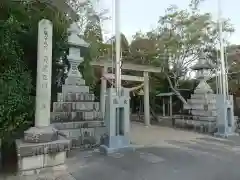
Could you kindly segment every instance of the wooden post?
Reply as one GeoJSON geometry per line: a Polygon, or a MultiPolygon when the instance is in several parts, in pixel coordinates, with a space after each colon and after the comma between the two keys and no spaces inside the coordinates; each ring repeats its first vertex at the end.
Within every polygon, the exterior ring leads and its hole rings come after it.
{"type": "Polygon", "coordinates": [[[172,95],[170,95],[169,102],[169,107],[170,105],[169,110],[169,114],[171,118],[172,116],[172,95]]]}
{"type": "Polygon", "coordinates": [[[163,112],[163,116],[165,116],[165,107],[164,96],[163,98],[163,107],[162,108],[163,112]]]}

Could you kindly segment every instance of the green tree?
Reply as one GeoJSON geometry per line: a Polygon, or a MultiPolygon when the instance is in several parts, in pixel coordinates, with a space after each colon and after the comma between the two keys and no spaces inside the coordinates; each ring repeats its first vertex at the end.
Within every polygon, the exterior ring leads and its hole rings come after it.
{"type": "Polygon", "coordinates": [[[96,71],[91,67],[90,63],[91,61],[96,59],[101,56],[102,52],[103,42],[102,31],[100,22],[100,18],[96,15],[94,15],[88,18],[90,19],[86,25],[84,33],[84,38],[89,44],[89,48],[85,51],[87,51],[84,61],[81,66],[82,68],[81,67],[83,74],[83,75],[88,85],[90,85],[93,89],[96,85],[96,83],[97,79],[95,77],[95,73],[96,71]]]}
{"type": "MultiPolygon", "coordinates": [[[[239,91],[240,85],[240,68],[239,64],[240,60],[240,46],[238,45],[230,45],[225,48],[225,53],[224,51],[225,56],[226,66],[228,77],[229,88],[230,92],[234,93],[238,91],[239,91]]],[[[220,50],[216,49],[213,49],[209,55],[209,57],[213,63],[214,63],[219,66],[220,66],[220,63],[217,64],[220,58],[220,50]]],[[[216,89],[216,77],[213,77],[211,81],[213,87],[216,89]]],[[[215,73],[214,75],[216,75],[215,73]]]]}
{"type": "MultiPolygon", "coordinates": [[[[0,114],[0,139],[9,142],[8,138],[12,139],[16,136],[12,136],[30,119],[33,120],[34,108],[34,101],[31,101],[35,95],[36,74],[37,66],[37,38],[38,22],[44,18],[51,20],[54,28],[53,37],[53,69],[52,82],[55,83],[56,73],[59,68],[62,68],[57,65],[57,62],[67,49],[67,29],[69,22],[64,14],[58,11],[58,9],[38,1],[31,2],[27,1],[4,0],[0,2],[0,29],[1,33],[0,42],[0,61],[1,65],[0,78],[1,87],[0,114]]],[[[52,95],[57,94],[53,87],[52,95]]]]}
{"type": "MultiPolygon", "coordinates": [[[[129,58],[130,52],[130,48],[129,50],[130,46],[129,43],[126,37],[122,32],[120,35],[121,41],[120,43],[121,53],[123,60],[125,60],[129,58]]],[[[114,36],[109,39],[108,39],[106,43],[108,46],[107,45],[108,50],[108,54],[107,54],[111,59],[114,58],[115,58],[116,50],[115,52],[116,45],[115,41],[116,37],[114,36]]]]}
{"type": "Polygon", "coordinates": [[[87,1],[84,7],[84,9],[80,8],[78,12],[81,14],[84,14],[84,16],[81,16],[78,22],[78,23],[83,29],[83,39],[89,43],[89,47],[85,51],[84,62],[81,64],[80,69],[86,81],[87,85],[89,85],[92,91],[95,91],[98,96],[100,88],[98,86],[100,80],[101,74],[101,69],[95,68],[95,69],[90,65],[90,61],[98,59],[99,57],[104,55],[108,53],[108,45],[104,43],[103,42],[103,36],[102,27],[101,25],[103,21],[108,20],[108,17],[106,16],[107,10],[105,9],[101,9],[97,11],[96,9],[98,9],[95,4],[97,4],[98,0],[94,1],[87,1]]]}
{"type": "Polygon", "coordinates": [[[27,122],[26,120],[31,116],[32,110],[31,112],[32,100],[30,95],[32,88],[30,72],[24,62],[23,57],[23,50],[18,41],[18,34],[22,31],[21,27],[21,23],[16,20],[12,15],[1,25],[0,31],[1,35],[0,40],[0,60],[1,64],[0,71],[0,126],[0,138],[5,142],[15,133],[17,129],[21,128],[27,122]]]}
{"type": "Polygon", "coordinates": [[[98,43],[102,43],[103,40],[102,33],[100,18],[96,15],[93,15],[90,19],[86,26],[84,33],[85,40],[86,38],[89,42],[94,43],[94,42],[98,43]]]}
{"type": "Polygon", "coordinates": [[[151,60],[155,55],[156,57],[157,50],[155,46],[155,41],[151,39],[144,37],[138,37],[140,36],[134,38],[137,38],[135,39],[131,42],[129,49],[130,47],[130,55],[129,60],[132,62],[134,62],[148,65],[151,64],[151,60]]]}
{"type": "MultiPolygon", "coordinates": [[[[185,99],[181,95],[178,91],[179,85],[179,81],[187,76],[191,65],[198,59],[200,54],[203,50],[207,50],[211,47],[215,47],[218,43],[219,38],[218,27],[217,22],[213,21],[211,14],[207,13],[201,13],[198,8],[199,4],[199,1],[191,1],[193,2],[189,5],[189,9],[183,10],[174,5],[169,7],[166,11],[165,15],[160,17],[157,28],[147,33],[148,38],[154,40],[156,45],[157,50],[157,54],[152,57],[150,63],[160,67],[165,67],[163,72],[169,83],[169,85],[172,90],[182,101],[182,102],[186,103],[185,99]]],[[[233,28],[228,21],[224,21],[224,27],[223,29],[225,33],[229,33],[233,32],[233,28]]]]}
{"type": "Polygon", "coordinates": [[[92,21],[92,17],[95,16],[96,16],[102,21],[108,20],[110,18],[105,14],[109,13],[107,9],[100,9],[98,8],[100,1],[101,0],[87,0],[83,2],[81,1],[72,0],[68,0],[68,2],[67,3],[71,6],[78,16],[77,22],[80,28],[80,30],[79,34],[84,34],[85,29],[88,23],[92,21]]]}

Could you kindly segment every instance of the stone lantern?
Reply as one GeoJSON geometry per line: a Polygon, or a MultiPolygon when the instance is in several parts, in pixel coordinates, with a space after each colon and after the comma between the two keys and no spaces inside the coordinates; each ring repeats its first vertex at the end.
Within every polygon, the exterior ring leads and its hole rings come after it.
{"type": "Polygon", "coordinates": [[[217,108],[216,110],[216,96],[211,88],[206,81],[210,76],[210,71],[215,67],[205,58],[203,53],[202,52],[198,61],[192,68],[193,70],[197,71],[197,78],[200,81],[198,85],[194,91],[194,94],[191,95],[191,99],[186,100],[188,103],[184,105],[184,109],[189,110],[190,110],[192,117],[191,124],[192,124],[196,127],[201,127],[199,128],[204,129],[209,132],[213,132],[216,125],[217,108]]]}
{"type": "Polygon", "coordinates": [[[80,39],[79,32],[80,32],[79,28],[76,23],[72,23],[74,24],[71,24],[69,29],[68,30],[69,34],[70,34],[68,38],[69,49],[69,53],[67,57],[70,67],[68,71],[68,77],[65,82],[66,85],[80,85],[85,84],[85,81],[83,80],[81,72],[78,70],[78,66],[84,61],[83,57],[81,57],[81,48],[84,47],[88,47],[89,45],[89,44],[85,42],[81,37],[80,39]]]}
{"type": "Polygon", "coordinates": [[[190,68],[198,73],[196,75],[197,79],[201,80],[202,79],[207,80],[209,78],[211,70],[215,68],[215,66],[206,59],[203,52],[200,55],[198,62],[193,66],[190,68]]]}

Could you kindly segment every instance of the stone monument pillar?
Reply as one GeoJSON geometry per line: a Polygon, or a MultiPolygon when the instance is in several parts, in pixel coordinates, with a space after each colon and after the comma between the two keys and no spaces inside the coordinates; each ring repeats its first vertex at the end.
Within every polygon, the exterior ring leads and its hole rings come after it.
{"type": "Polygon", "coordinates": [[[38,173],[47,168],[64,165],[65,160],[66,156],[66,151],[68,151],[70,146],[70,141],[61,136],[58,135],[58,131],[50,125],[50,115],[51,93],[52,60],[52,35],[53,29],[51,21],[44,19],[39,22],[38,31],[38,48],[37,71],[37,83],[36,94],[35,127],[31,127],[31,128],[24,132],[24,138],[20,140],[16,140],[16,144],[18,157],[18,166],[20,174],[31,174],[38,173]]]}
{"type": "Polygon", "coordinates": [[[39,22],[38,37],[38,45],[37,66],[37,73],[36,94],[36,101],[35,122],[35,127],[45,127],[49,126],[50,122],[50,111],[51,93],[51,89],[52,67],[52,36],[53,30],[52,23],[47,20],[43,20],[39,22]]]}

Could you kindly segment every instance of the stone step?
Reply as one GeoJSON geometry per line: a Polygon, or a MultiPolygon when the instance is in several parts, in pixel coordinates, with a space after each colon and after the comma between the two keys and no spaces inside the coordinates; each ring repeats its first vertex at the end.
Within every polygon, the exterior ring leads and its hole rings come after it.
{"type": "Polygon", "coordinates": [[[57,122],[61,122],[61,123],[65,122],[69,122],[84,121],[82,122],[86,121],[91,120],[91,121],[98,120],[103,120],[103,117],[101,112],[97,111],[79,111],[75,112],[51,112],[51,118],[50,116],[51,123],[57,122]]]}
{"type": "Polygon", "coordinates": [[[196,110],[202,110],[209,111],[216,110],[217,109],[215,104],[206,104],[208,105],[200,104],[184,104],[184,109],[189,110],[191,109],[196,110]]]}
{"type": "Polygon", "coordinates": [[[54,102],[53,105],[53,112],[68,112],[85,111],[90,111],[92,110],[99,111],[100,105],[100,103],[98,102],[54,102]]]}
{"type": "Polygon", "coordinates": [[[69,93],[65,94],[65,95],[64,97],[63,93],[59,93],[57,94],[57,98],[58,102],[84,102],[82,101],[87,102],[91,101],[90,102],[95,100],[95,98],[94,94],[85,92],[86,93],[73,92],[75,93],[69,93]]]}
{"type": "Polygon", "coordinates": [[[188,99],[187,102],[191,104],[216,104],[216,99],[188,99]]]}
{"type": "Polygon", "coordinates": [[[211,129],[214,129],[216,125],[216,121],[211,121],[199,120],[195,121],[197,120],[191,120],[179,119],[175,119],[175,126],[182,125],[180,126],[188,125],[192,125],[196,127],[204,126],[208,127],[211,132],[211,129]]]}
{"type": "Polygon", "coordinates": [[[65,85],[71,85],[78,86],[85,85],[85,80],[80,77],[68,77],[65,81],[65,85]]]}
{"type": "Polygon", "coordinates": [[[211,89],[195,89],[194,92],[194,94],[205,94],[210,93],[208,94],[213,93],[211,89]]]}
{"type": "Polygon", "coordinates": [[[197,116],[217,116],[217,113],[215,109],[215,111],[211,111],[197,110],[191,110],[192,115],[197,116]]]}
{"type": "Polygon", "coordinates": [[[193,116],[192,119],[194,120],[207,121],[212,122],[216,121],[216,116],[193,116]]]}
{"type": "Polygon", "coordinates": [[[69,85],[62,85],[62,92],[64,96],[69,93],[89,93],[89,86],[83,86],[69,85]]]}
{"type": "Polygon", "coordinates": [[[192,94],[191,97],[191,99],[216,99],[216,95],[214,94],[192,94]]]}
{"type": "Polygon", "coordinates": [[[52,124],[56,129],[60,130],[69,129],[73,129],[88,128],[105,127],[104,122],[105,121],[99,121],[101,120],[97,121],[98,120],[94,121],[83,121],[73,122],[69,122],[59,123],[61,122],[56,123],[52,123],[52,124]]]}
{"type": "Polygon", "coordinates": [[[83,145],[87,145],[91,144],[93,145],[100,144],[101,138],[106,132],[106,128],[104,127],[90,127],[92,128],[87,128],[71,129],[67,129],[59,130],[59,133],[65,137],[66,138],[70,140],[71,140],[71,147],[79,147],[83,145]]]}

